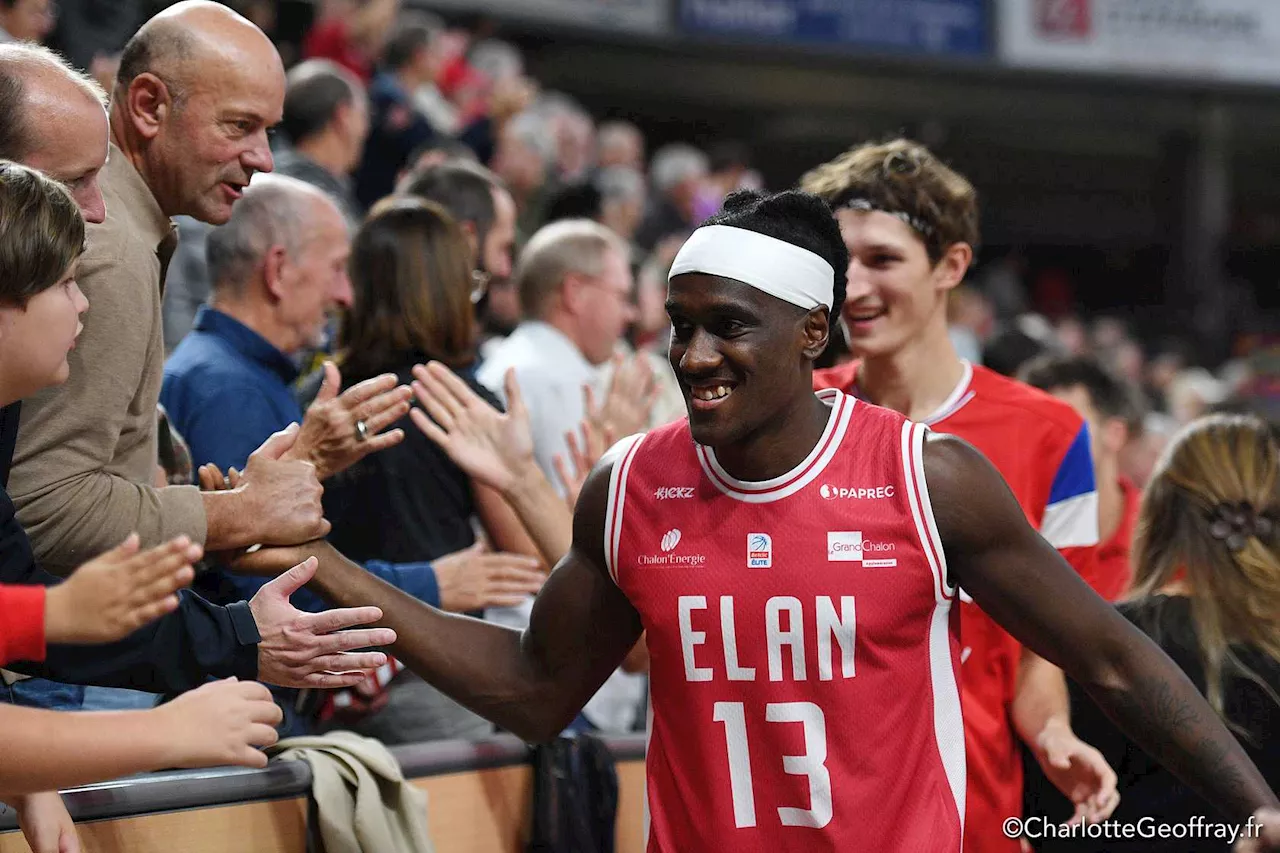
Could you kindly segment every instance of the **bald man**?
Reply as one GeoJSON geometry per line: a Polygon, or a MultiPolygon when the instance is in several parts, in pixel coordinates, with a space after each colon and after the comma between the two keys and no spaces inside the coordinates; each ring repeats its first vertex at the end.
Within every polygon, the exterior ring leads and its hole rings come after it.
{"type": "MultiPolygon", "coordinates": [[[[40,566],[60,576],[93,555],[107,551],[136,530],[146,547],[185,533],[209,552],[269,542],[299,542],[326,533],[313,450],[323,436],[304,429],[295,443],[277,443],[250,462],[239,489],[206,494],[191,486],[153,487],[157,455],[156,410],[164,366],[160,311],[162,279],[176,240],[170,217],[184,213],[212,223],[223,223],[253,173],[272,169],[266,130],[281,118],[285,73],[273,45],[254,25],[219,4],[202,1],[179,3],[149,21],[125,48],[109,115],[110,155],[95,188],[84,187],[82,206],[106,212],[88,232],[88,248],[80,262],[78,280],[90,304],[66,384],[24,400],[9,489],[40,566]]],[[[77,148],[81,130],[96,121],[103,157],[107,141],[101,104],[85,111],[84,124],[66,123],[52,141],[77,148]]],[[[48,92],[33,84],[43,79],[40,72],[22,75],[31,98],[43,98],[64,84],[53,82],[48,92]]],[[[29,136],[51,132],[34,109],[26,113],[29,136]]],[[[73,98],[58,109],[76,109],[73,98]]],[[[346,437],[355,442],[354,421],[346,437]]]]}
{"type": "MultiPolygon", "coordinates": [[[[334,630],[333,624],[308,623],[303,636],[285,634],[302,626],[298,619],[309,619],[291,606],[266,595],[220,608],[184,591],[179,610],[111,647],[56,648],[42,666],[14,666],[26,673],[83,684],[127,685],[158,692],[177,692],[194,687],[209,677],[232,675],[287,686],[337,686],[350,681],[323,674],[330,661],[324,655],[354,647],[347,641],[358,639],[321,636],[334,630]]],[[[100,176],[107,161],[110,141],[105,91],[56,53],[34,44],[0,44],[0,135],[0,158],[27,164],[66,185],[88,223],[103,224],[107,213],[100,176]]],[[[0,696],[24,705],[76,706],[84,689],[37,679],[16,682],[6,674],[7,689],[0,696]]],[[[0,409],[0,479],[7,480],[20,403],[0,409]]],[[[103,238],[112,228],[90,228],[91,253],[105,269],[125,254],[117,238],[103,238]]],[[[33,568],[25,574],[9,572],[0,581],[51,584],[55,579],[33,568]]],[[[85,379],[86,364],[96,364],[76,354],[77,367],[71,385],[85,379]]],[[[110,295],[96,292],[92,312],[99,316],[110,295]]],[[[80,279],[86,288],[97,279],[82,265],[80,279]]],[[[348,666],[377,666],[376,656],[361,662],[346,658],[348,666]]],[[[235,500],[252,510],[255,497],[243,494],[235,500]]],[[[104,322],[87,320],[87,331],[103,331],[104,322]]],[[[134,315],[120,328],[131,329],[143,326],[134,315]]],[[[0,516],[12,518],[12,505],[0,507],[0,516]]],[[[101,385],[105,375],[100,371],[88,380],[101,385]]],[[[101,345],[91,334],[81,338],[81,354],[88,338],[101,345]]],[[[112,159],[125,162],[117,148],[112,159]]]]}
{"type": "MultiPolygon", "coordinates": [[[[62,183],[72,194],[87,222],[100,223],[105,219],[105,207],[97,179],[106,162],[109,142],[105,92],[89,77],[75,70],[63,58],[41,45],[14,42],[0,44],[0,115],[7,117],[0,125],[0,159],[27,165],[62,183]]],[[[7,484],[17,434],[21,408],[20,400],[0,409],[0,484],[7,484]]]]}

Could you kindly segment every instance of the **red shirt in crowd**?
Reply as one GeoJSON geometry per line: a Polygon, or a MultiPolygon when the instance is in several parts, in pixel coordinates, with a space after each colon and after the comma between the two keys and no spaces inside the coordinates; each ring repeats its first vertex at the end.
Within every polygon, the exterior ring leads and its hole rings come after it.
{"type": "Polygon", "coordinates": [[[307,34],[302,47],[304,58],[309,59],[317,58],[330,60],[342,66],[354,74],[367,86],[372,79],[374,72],[373,64],[363,51],[356,46],[350,35],[347,24],[343,19],[334,17],[317,22],[307,34]]]}
{"type": "Polygon", "coordinates": [[[16,660],[39,661],[44,659],[46,651],[44,617],[46,588],[39,585],[7,585],[0,585],[0,665],[16,660]]]}
{"type": "Polygon", "coordinates": [[[1121,476],[1119,482],[1123,497],[1123,508],[1120,524],[1108,539],[1094,550],[1095,567],[1090,574],[1099,580],[1098,593],[1110,601],[1116,601],[1128,591],[1133,577],[1133,567],[1131,561],[1132,542],[1141,505],[1141,491],[1129,478],[1121,476]]]}

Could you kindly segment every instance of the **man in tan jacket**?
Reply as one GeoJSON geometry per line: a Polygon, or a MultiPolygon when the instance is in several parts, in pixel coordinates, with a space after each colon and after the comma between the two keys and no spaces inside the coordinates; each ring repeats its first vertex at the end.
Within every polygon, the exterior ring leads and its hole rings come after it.
{"type": "Polygon", "coordinates": [[[106,210],[105,223],[91,229],[78,279],[90,303],[83,334],[72,357],[70,382],[24,402],[10,485],[21,521],[31,536],[38,561],[58,575],[138,531],[145,547],[184,533],[211,552],[269,543],[296,543],[326,533],[316,480],[387,442],[360,439],[356,425],[381,407],[401,405],[406,393],[389,392],[370,402],[333,401],[342,417],[308,418],[292,447],[277,459],[261,453],[249,461],[237,490],[201,493],[195,486],[154,487],[157,452],[156,410],[164,361],[160,307],[164,273],[177,241],[171,217],[183,213],[214,224],[224,223],[254,172],[272,170],[267,130],[281,118],[285,73],[275,47],[256,26],[217,3],[196,0],[177,4],[149,21],[125,48],[110,110],[110,155],[100,179],[106,210]]]}
{"type": "MultiPolygon", "coordinates": [[[[157,452],[156,405],[161,381],[160,288],[174,238],[168,216],[182,211],[225,222],[239,185],[255,170],[271,168],[265,129],[279,117],[283,95],[283,72],[273,46],[255,27],[218,4],[185,2],[156,17],[132,40],[109,118],[92,87],[48,52],[12,50],[0,57],[0,77],[10,82],[0,95],[10,119],[5,150],[67,184],[91,224],[78,278],[90,302],[67,383],[25,401],[10,486],[41,566],[61,575],[139,532],[144,548],[185,533],[208,552],[266,542],[291,542],[326,533],[317,475],[387,444],[387,435],[358,441],[353,420],[370,418],[369,401],[353,409],[342,398],[255,454],[238,489],[208,496],[189,486],[154,488],[157,452]]],[[[304,615],[288,603],[254,599],[233,639],[224,623],[246,605],[215,609],[227,655],[244,665],[237,673],[289,686],[336,687],[353,681],[325,670],[344,667],[333,654],[359,647],[357,632],[335,635],[334,615],[361,623],[367,614],[304,615]]],[[[70,687],[43,682],[44,687],[24,684],[23,700],[46,706],[78,707],[80,695],[70,687]]],[[[213,650],[204,642],[172,651],[185,662],[189,651],[203,662],[213,650]]],[[[81,676],[79,683],[118,683],[119,677],[81,676]]],[[[362,655],[347,656],[350,670],[370,665],[362,655]]],[[[183,638],[202,625],[183,624],[183,638]]]]}

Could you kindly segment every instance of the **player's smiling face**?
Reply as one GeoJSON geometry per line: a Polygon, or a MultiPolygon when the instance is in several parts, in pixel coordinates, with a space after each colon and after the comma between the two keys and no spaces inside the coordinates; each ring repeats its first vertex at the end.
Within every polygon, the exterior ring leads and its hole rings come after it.
{"type": "Polygon", "coordinates": [[[811,393],[811,379],[806,372],[806,347],[813,349],[812,335],[806,336],[806,312],[741,282],[699,273],[678,275],[670,281],[666,306],[672,323],[669,358],[684,396],[694,441],[717,449],[743,440],[793,404],[798,392],[811,393]]]}
{"type": "Polygon", "coordinates": [[[895,352],[925,332],[931,323],[939,325],[945,335],[945,292],[954,285],[946,259],[936,266],[931,264],[925,244],[911,227],[893,215],[880,211],[865,212],[842,209],[836,213],[842,236],[850,254],[846,297],[841,314],[847,338],[854,353],[862,357],[884,356],[895,352]]]}

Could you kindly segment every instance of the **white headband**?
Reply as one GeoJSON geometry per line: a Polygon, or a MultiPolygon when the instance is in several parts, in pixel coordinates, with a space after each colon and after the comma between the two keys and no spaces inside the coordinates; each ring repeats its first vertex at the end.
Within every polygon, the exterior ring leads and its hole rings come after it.
{"type": "Polygon", "coordinates": [[[832,266],[815,253],[781,240],[749,230],[720,224],[698,228],[679,250],[668,276],[668,281],[676,275],[688,273],[702,273],[737,280],[806,310],[822,305],[830,309],[833,305],[834,273],[832,266]]]}

